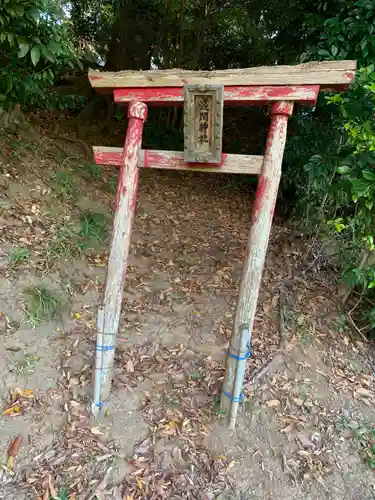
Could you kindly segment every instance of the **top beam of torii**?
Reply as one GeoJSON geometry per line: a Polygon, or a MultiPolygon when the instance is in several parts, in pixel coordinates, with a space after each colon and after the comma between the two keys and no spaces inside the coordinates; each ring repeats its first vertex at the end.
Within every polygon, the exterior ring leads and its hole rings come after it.
{"type": "Polygon", "coordinates": [[[89,79],[92,86],[97,89],[110,90],[122,88],[182,87],[186,85],[199,84],[204,85],[221,84],[225,86],[288,86],[319,85],[321,90],[327,91],[332,90],[345,90],[355,78],[356,61],[348,61],[334,61],[312,62],[291,66],[283,65],[263,66],[244,69],[234,69],[211,71],[195,71],[176,69],[139,71],[102,72],[93,70],[89,71],[89,79]]]}

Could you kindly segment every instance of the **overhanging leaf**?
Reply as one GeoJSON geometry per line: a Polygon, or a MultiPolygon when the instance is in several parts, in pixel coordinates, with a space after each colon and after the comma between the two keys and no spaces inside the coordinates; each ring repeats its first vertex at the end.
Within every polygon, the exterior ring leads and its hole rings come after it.
{"type": "Polygon", "coordinates": [[[362,174],[365,179],[371,181],[375,181],[375,174],[373,172],[367,171],[363,171],[362,174]]]}
{"type": "Polygon", "coordinates": [[[19,48],[18,57],[21,58],[25,57],[28,52],[30,47],[28,43],[25,43],[23,42],[19,44],[19,48]]]}
{"type": "Polygon", "coordinates": [[[53,63],[54,63],[56,59],[55,59],[54,55],[47,47],[43,47],[42,49],[44,57],[49,61],[53,63]]]}
{"type": "Polygon", "coordinates": [[[36,66],[40,58],[40,51],[39,47],[34,46],[31,50],[30,54],[31,56],[32,63],[36,66]]]}

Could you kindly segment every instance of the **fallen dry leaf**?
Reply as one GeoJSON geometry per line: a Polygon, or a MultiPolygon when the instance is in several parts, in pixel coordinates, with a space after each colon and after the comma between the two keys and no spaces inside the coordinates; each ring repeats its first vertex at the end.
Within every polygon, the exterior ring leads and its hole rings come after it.
{"type": "Polygon", "coordinates": [[[360,396],[368,398],[374,396],[374,393],[371,391],[363,387],[358,387],[355,392],[355,396],[360,396]]]}
{"type": "Polygon", "coordinates": [[[302,433],[301,432],[298,436],[298,439],[303,447],[306,448],[313,448],[315,447],[314,443],[310,440],[306,434],[302,433]]]}
{"type": "Polygon", "coordinates": [[[15,457],[19,452],[21,444],[22,444],[23,438],[22,436],[19,436],[13,440],[9,446],[8,451],[8,456],[12,456],[15,457]]]}
{"type": "Polygon", "coordinates": [[[10,407],[5,409],[3,413],[4,416],[11,416],[20,415],[21,413],[21,407],[18,405],[14,405],[10,407]]]}
{"type": "Polygon", "coordinates": [[[103,434],[100,429],[99,427],[92,427],[91,426],[90,431],[93,435],[99,436],[102,436],[103,434]]]}
{"type": "Polygon", "coordinates": [[[304,405],[304,401],[302,399],[298,398],[294,397],[296,398],[293,398],[293,402],[296,406],[301,407],[304,405]]]}
{"type": "Polygon", "coordinates": [[[143,489],[143,484],[142,480],[138,477],[137,478],[137,485],[139,490],[142,491],[143,489]]]}
{"type": "Polygon", "coordinates": [[[11,391],[10,401],[8,401],[8,405],[3,412],[3,416],[17,416],[21,414],[28,408],[32,406],[35,396],[34,391],[30,390],[24,390],[17,388],[11,391]]]}
{"type": "Polygon", "coordinates": [[[270,400],[266,402],[267,406],[270,408],[279,408],[281,404],[281,402],[279,400],[275,399],[274,400],[270,400]]]}
{"type": "Polygon", "coordinates": [[[127,364],[126,365],[126,371],[129,373],[133,373],[135,371],[133,362],[132,360],[128,360],[127,364]]]}
{"type": "Polygon", "coordinates": [[[52,497],[58,497],[58,493],[54,486],[53,482],[52,477],[50,474],[48,477],[48,481],[50,493],[52,497]]]}

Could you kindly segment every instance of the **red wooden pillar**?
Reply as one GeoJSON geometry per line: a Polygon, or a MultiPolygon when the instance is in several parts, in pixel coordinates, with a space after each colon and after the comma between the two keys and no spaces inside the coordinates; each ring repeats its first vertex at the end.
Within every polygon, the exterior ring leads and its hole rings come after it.
{"type": "Polygon", "coordinates": [[[143,128],[147,115],[147,105],[141,102],[133,102],[129,104],[128,115],[129,120],[123,155],[123,161],[119,174],[117,195],[109,260],[106,280],[103,306],[98,312],[98,333],[96,351],[95,383],[93,409],[95,415],[109,396],[110,390],[115,353],[116,339],[119,323],[124,284],[130,245],[132,227],[135,211],[137,196],[139,173],[137,166],[142,140],[143,128]]]}
{"type": "Polygon", "coordinates": [[[287,132],[287,122],[293,111],[293,102],[281,101],[272,104],[271,121],[262,168],[259,178],[252,216],[252,226],[250,231],[237,304],[235,319],[229,349],[221,403],[222,408],[230,415],[230,421],[234,424],[238,405],[232,403],[238,403],[241,394],[234,394],[237,369],[239,364],[238,358],[244,359],[250,351],[251,337],[264,264],[281,174],[281,167],[287,132]],[[247,337],[248,351],[240,353],[241,337],[245,329],[247,337]]]}

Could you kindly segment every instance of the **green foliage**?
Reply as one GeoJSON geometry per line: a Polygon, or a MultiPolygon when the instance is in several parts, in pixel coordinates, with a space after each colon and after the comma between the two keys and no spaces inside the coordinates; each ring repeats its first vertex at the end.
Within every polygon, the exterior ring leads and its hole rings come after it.
{"type": "Polygon", "coordinates": [[[62,10],[54,0],[4,0],[0,5],[0,105],[7,107],[16,103],[23,105],[39,105],[47,104],[49,99],[47,89],[51,87],[59,71],[67,65],[71,65],[75,58],[67,20],[62,10]]]}
{"type": "Polygon", "coordinates": [[[94,241],[102,241],[106,235],[108,230],[108,221],[104,215],[99,213],[95,213],[91,211],[86,211],[82,214],[81,221],[81,226],[80,230],[78,234],[83,237],[83,241],[81,245],[85,246],[90,243],[94,241]]]}
{"type": "Polygon", "coordinates": [[[52,188],[56,195],[63,199],[68,200],[74,197],[75,193],[74,180],[72,171],[68,170],[58,170],[54,175],[52,179],[52,188]]]}
{"type": "Polygon", "coordinates": [[[30,254],[28,248],[24,247],[17,247],[12,249],[9,255],[9,260],[11,264],[15,263],[19,263],[24,261],[28,259],[30,254]]]}
{"type": "Polygon", "coordinates": [[[99,179],[101,175],[102,171],[102,167],[99,165],[92,163],[87,163],[89,162],[82,164],[82,169],[84,176],[89,178],[95,179],[99,179]]]}
{"type": "Polygon", "coordinates": [[[46,99],[42,103],[50,109],[61,111],[78,111],[82,109],[86,102],[86,100],[83,96],[72,94],[66,93],[66,94],[50,91],[45,95],[46,99]]]}
{"type": "Polygon", "coordinates": [[[364,423],[358,427],[355,432],[355,437],[361,448],[362,457],[372,470],[375,470],[375,425],[370,423],[364,423]]]}
{"type": "Polygon", "coordinates": [[[68,495],[68,489],[65,487],[61,487],[59,491],[59,493],[57,497],[50,496],[50,500],[68,500],[69,496],[68,495]]]}
{"type": "MultiPolygon", "coordinates": [[[[297,119],[299,134],[295,136],[288,147],[286,158],[292,169],[288,184],[284,184],[284,193],[297,191],[296,213],[303,216],[307,227],[317,232],[323,240],[335,249],[337,261],[342,270],[342,276],[350,288],[357,287],[363,293],[369,294],[375,286],[375,264],[373,239],[375,232],[375,127],[374,123],[375,101],[375,71],[372,63],[375,59],[375,3],[367,0],[352,2],[341,0],[337,3],[337,13],[326,20],[318,42],[315,47],[310,46],[302,57],[332,59],[354,58],[358,60],[360,66],[356,82],[347,92],[330,95],[320,100],[315,116],[310,112],[301,113],[297,119]]],[[[369,328],[374,327],[375,310],[369,310],[366,318],[369,328]]]]}
{"type": "MultiPolygon", "coordinates": [[[[375,28],[374,19],[375,5],[372,0],[360,0],[349,2],[346,0],[338,0],[336,3],[336,10],[335,15],[326,19],[324,23],[324,29],[320,34],[320,42],[310,52],[315,56],[319,56],[327,60],[342,59],[340,60],[353,59],[357,60],[360,67],[364,67],[372,62],[375,48],[375,28]]],[[[317,25],[314,29],[321,29],[317,25]]]]}
{"type": "Polygon", "coordinates": [[[14,371],[19,375],[24,377],[27,376],[35,371],[35,364],[40,358],[41,357],[25,353],[22,359],[20,359],[14,363],[13,368],[14,371]]]}
{"type": "Polygon", "coordinates": [[[47,243],[45,257],[48,264],[51,268],[56,260],[63,258],[78,257],[82,251],[93,248],[94,246],[103,241],[108,231],[108,220],[103,214],[99,214],[89,211],[84,211],[78,224],[64,223],[57,227],[53,239],[47,243]]]}
{"type": "Polygon", "coordinates": [[[72,228],[65,224],[61,224],[56,230],[55,234],[53,238],[48,244],[46,250],[46,258],[49,263],[51,263],[55,260],[64,257],[69,257],[77,255],[79,253],[76,242],[76,234],[72,228]]]}
{"type": "Polygon", "coordinates": [[[63,310],[64,302],[62,297],[43,286],[33,286],[26,290],[28,296],[28,300],[25,312],[25,322],[33,328],[44,322],[52,319],[63,310]]]}

